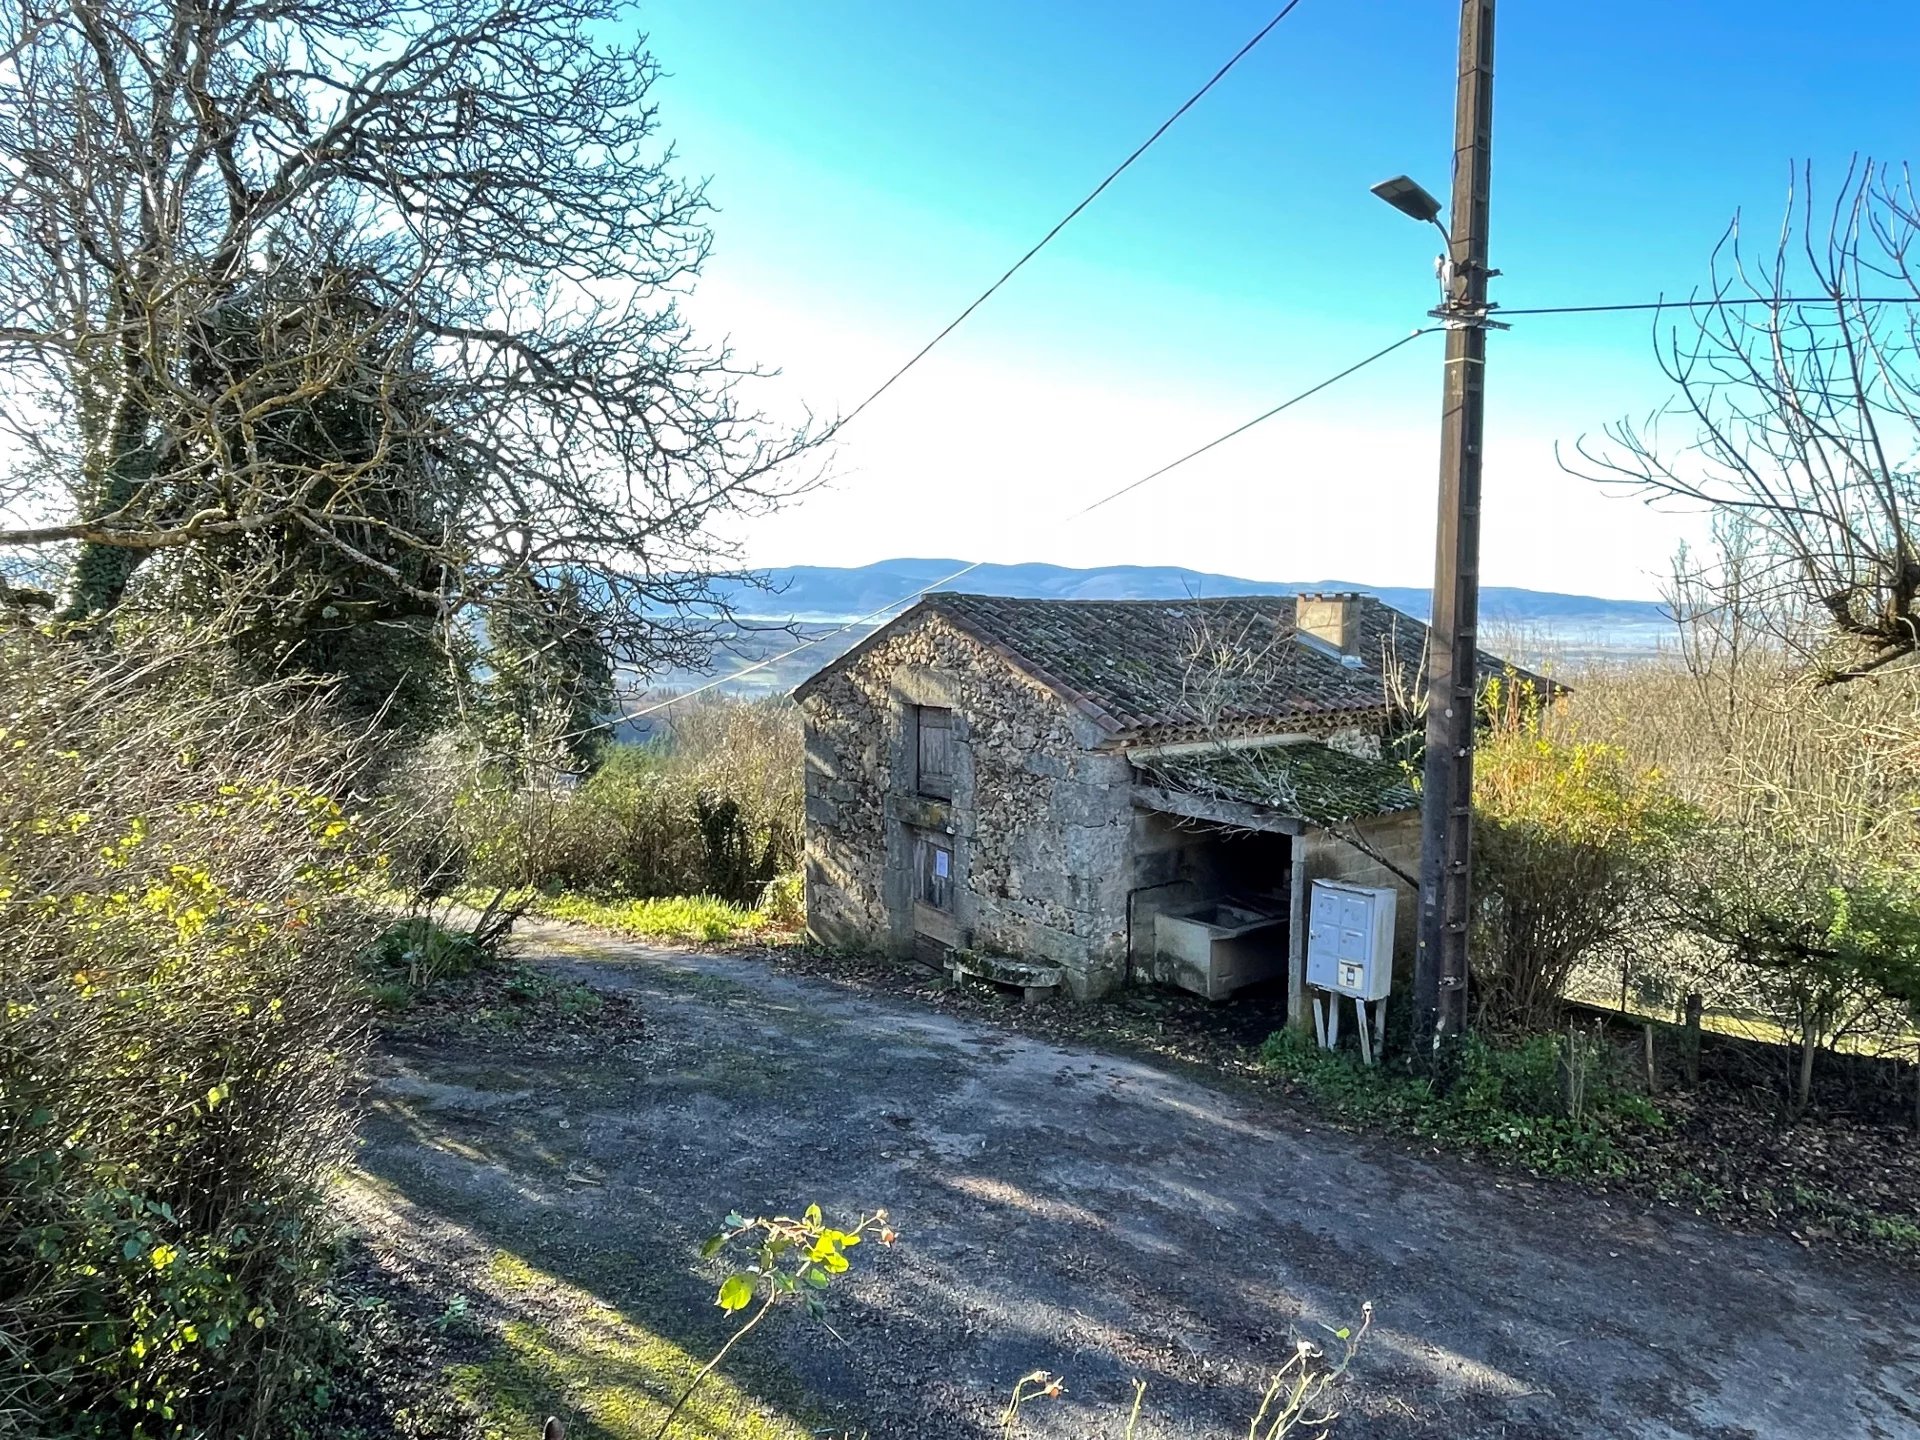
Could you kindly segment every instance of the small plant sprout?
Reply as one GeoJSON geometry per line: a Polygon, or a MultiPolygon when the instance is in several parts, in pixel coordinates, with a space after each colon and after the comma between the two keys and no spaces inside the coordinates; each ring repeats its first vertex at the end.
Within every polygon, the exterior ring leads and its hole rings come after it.
{"type": "Polygon", "coordinates": [[[1303,1337],[1297,1341],[1294,1357],[1273,1376],[1248,1431],[1248,1440],[1279,1440],[1301,1430],[1323,1437],[1340,1412],[1322,1408],[1334,1385],[1347,1372],[1372,1322],[1373,1309],[1371,1301],[1364,1303],[1359,1326],[1324,1327],[1340,1348],[1339,1360],[1330,1364],[1322,1347],[1303,1337]]]}
{"type": "Polygon", "coordinates": [[[440,1315],[433,1320],[433,1327],[443,1334],[461,1324],[468,1316],[469,1302],[466,1296],[457,1294],[447,1302],[440,1315]]]}
{"type": "MultiPolygon", "coordinates": [[[[1065,1389],[1063,1380],[1046,1371],[1037,1370],[1022,1377],[1017,1381],[1001,1418],[1001,1440],[1011,1440],[1016,1433],[1020,1411],[1025,1404],[1033,1399],[1059,1397],[1065,1389]]],[[[1137,1385],[1135,1409],[1137,1415],[1140,1394],[1145,1387],[1137,1385]]]]}
{"type": "Polygon", "coordinates": [[[809,1313],[819,1319],[825,1316],[824,1292],[851,1267],[846,1252],[870,1237],[889,1247],[897,1238],[884,1209],[876,1210],[845,1230],[826,1226],[820,1206],[810,1204],[801,1217],[747,1218],[736,1212],[728,1214],[721,1229],[701,1245],[702,1258],[712,1258],[731,1249],[746,1254],[746,1263],[729,1273],[718,1287],[715,1303],[731,1316],[752,1308],[751,1313],[691,1380],[654,1435],[664,1436],[696,1390],[716,1370],[737,1343],[783,1301],[803,1300],[809,1313]]]}
{"type": "MultiPolygon", "coordinates": [[[[1325,1440],[1340,1413],[1326,1405],[1333,1387],[1347,1373],[1372,1322],[1373,1306],[1367,1301],[1358,1327],[1324,1327],[1337,1344],[1338,1359],[1330,1362],[1324,1347],[1305,1337],[1297,1340],[1293,1356],[1271,1378],[1247,1432],[1247,1440],[1283,1440],[1290,1435],[1325,1440]]],[[[1015,1440],[1023,1407],[1033,1400],[1056,1397],[1065,1392],[1063,1381],[1047,1371],[1035,1371],[1019,1378],[1001,1415],[1001,1440],[1015,1440]]],[[[1143,1409],[1146,1383],[1135,1379],[1133,1399],[1121,1440],[1134,1440],[1143,1409]]]]}

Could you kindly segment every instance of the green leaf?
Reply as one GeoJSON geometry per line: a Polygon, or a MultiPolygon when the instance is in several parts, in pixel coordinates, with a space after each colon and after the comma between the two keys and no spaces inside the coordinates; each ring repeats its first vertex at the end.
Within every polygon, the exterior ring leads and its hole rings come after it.
{"type": "Polygon", "coordinates": [[[753,1285],[750,1277],[740,1272],[727,1277],[718,1290],[716,1304],[728,1313],[736,1312],[746,1307],[753,1299],[753,1285]]]}
{"type": "Polygon", "coordinates": [[[805,1273],[805,1278],[808,1283],[816,1288],[824,1289],[830,1285],[831,1281],[829,1275],[818,1266],[811,1266],[805,1273]]]}
{"type": "Polygon", "coordinates": [[[819,1227],[823,1222],[822,1212],[818,1204],[810,1204],[804,1214],[805,1223],[810,1226],[819,1227]]]}
{"type": "Polygon", "coordinates": [[[729,1212],[722,1223],[729,1229],[738,1230],[746,1227],[748,1223],[738,1212],[729,1212]]]}
{"type": "Polygon", "coordinates": [[[710,1258],[720,1250],[727,1242],[727,1234],[719,1233],[709,1237],[702,1242],[699,1252],[702,1258],[710,1258]]]}

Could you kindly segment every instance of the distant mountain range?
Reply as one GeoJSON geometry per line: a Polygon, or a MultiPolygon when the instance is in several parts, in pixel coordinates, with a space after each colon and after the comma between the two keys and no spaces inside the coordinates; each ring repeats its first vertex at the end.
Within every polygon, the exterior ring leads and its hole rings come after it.
{"type": "MultiPolygon", "coordinates": [[[[1360,590],[1421,619],[1428,616],[1430,589],[1372,585],[1344,580],[1262,582],[1168,566],[1119,566],[1079,569],[1044,563],[984,564],[939,589],[1027,598],[1082,599],[1169,599],[1252,594],[1293,594],[1322,590],[1360,590]]],[[[762,571],[767,589],[741,578],[723,582],[723,592],[739,614],[816,623],[840,623],[873,612],[961,569],[966,562],[948,559],[890,559],[859,567],[791,566],[762,571]]],[[[1482,619],[1489,624],[1521,626],[1642,627],[1666,624],[1663,606],[1654,601],[1622,600],[1495,586],[1482,590],[1482,619]]]]}
{"type": "MultiPolygon", "coordinates": [[[[903,557],[856,567],[791,566],[758,572],[760,584],[746,576],[725,578],[715,587],[745,624],[710,669],[653,677],[653,687],[678,690],[704,684],[760,662],[783,657],[721,687],[734,694],[761,695],[785,691],[844,652],[877,627],[867,617],[962,569],[965,561],[903,557]],[[816,642],[785,656],[804,641],[816,642]]],[[[1601,655],[1622,658],[1648,655],[1667,638],[1672,626],[1659,602],[1614,599],[1496,586],[1482,590],[1482,643],[1525,664],[1554,659],[1570,662],[1601,655]]],[[[1253,594],[1292,594],[1320,590],[1360,590],[1422,620],[1429,614],[1430,589],[1340,581],[1262,582],[1175,567],[1119,566],[1084,569],[1039,563],[982,565],[942,589],[1026,598],[1085,599],[1166,599],[1253,594]]]]}

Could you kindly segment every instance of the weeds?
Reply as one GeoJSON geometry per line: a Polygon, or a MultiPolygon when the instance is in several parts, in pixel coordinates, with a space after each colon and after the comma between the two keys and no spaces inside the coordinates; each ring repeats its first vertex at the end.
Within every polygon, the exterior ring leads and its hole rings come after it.
{"type": "MultiPolygon", "coordinates": [[[[1337,1358],[1330,1359],[1325,1349],[1306,1338],[1297,1341],[1293,1355],[1270,1379],[1247,1430],[1247,1440],[1282,1440],[1304,1430],[1323,1440],[1340,1414],[1332,1405],[1334,1387],[1347,1374],[1372,1323],[1373,1306],[1366,1303],[1358,1327],[1325,1327],[1338,1347],[1337,1358]]],[[[1014,1440],[1019,1433],[1021,1412],[1034,1401],[1055,1398],[1066,1392],[1063,1379],[1043,1370],[1020,1377],[999,1420],[1002,1440],[1014,1440]]],[[[1133,1440],[1145,1405],[1146,1384],[1135,1380],[1133,1400],[1119,1440],[1133,1440]]]]}
{"type": "Polygon", "coordinates": [[[426,916],[415,915],[386,928],[375,941],[368,960],[369,966],[389,983],[396,982],[413,991],[424,990],[440,979],[467,974],[489,959],[487,951],[472,933],[451,930],[426,916]]]}

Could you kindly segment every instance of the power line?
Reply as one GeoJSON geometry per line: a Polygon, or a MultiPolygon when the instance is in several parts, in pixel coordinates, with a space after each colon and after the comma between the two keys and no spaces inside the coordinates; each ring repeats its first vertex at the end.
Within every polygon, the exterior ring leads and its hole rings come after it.
{"type": "MultiPolygon", "coordinates": [[[[1419,328],[1176,459],[1082,506],[1059,520],[1062,525],[1085,516],[1206,453],[1394,353],[1415,340],[1442,327],[1432,326],[1419,328]]],[[[725,676],[642,709],[623,713],[621,720],[629,721],[646,717],[780,663],[879,618],[982,567],[986,562],[977,560],[888,603],[780,653],[748,665],[725,676]]]]}
{"type": "Polygon", "coordinates": [[[937,334],[834,426],[837,430],[845,427],[896,383],[1031,260],[1129,168],[1299,5],[1302,0],[1291,0],[1255,34],[1150,135],[1009,268],[937,334]]]}
{"type": "Polygon", "coordinates": [[[1495,307],[1492,313],[1499,317],[1628,312],[1670,309],[1713,309],[1758,306],[1781,307],[1833,304],[1837,299],[1853,304],[1920,304],[1920,295],[1873,297],[1864,296],[1818,297],[1781,296],[1701,300],[1662,300],[1647,302],[1510,309],[1503,306],[1495,307]]]}
{"type": "Polygon", "coordinates": [[[1153,472],[1091,503],[1065,519],[1069,521],[1080,518],[1249,430],[1392,353],[1420,336],[1434,332],[1438,327],[1422,327],[1356,363],[1153,472]]]}

